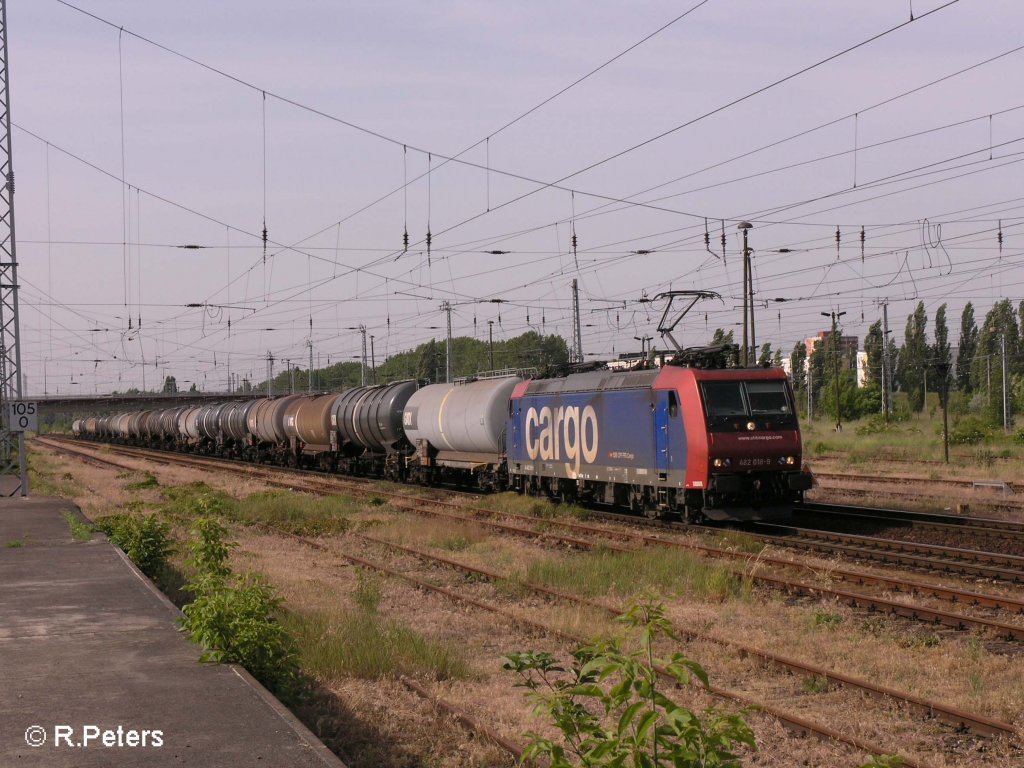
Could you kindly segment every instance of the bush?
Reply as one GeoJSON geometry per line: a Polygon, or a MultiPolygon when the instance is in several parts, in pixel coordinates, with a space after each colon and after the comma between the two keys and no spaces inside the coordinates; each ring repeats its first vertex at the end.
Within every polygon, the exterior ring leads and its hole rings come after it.
{"type": "Polygon", "coordinates": [[[991,429],[984,421],[976,416],[968,416],[960,420],[950,431],[949,439],[951,444],[966,445],[973,445],[988,439],[991,435],[991,429]]]}
{"type": "Polygon", "coordinates": [[[708,676],[699,664],[678,653],[666,659],[654,658],[653,647],[657,637],[675,638],[661,607],[649,601],[638,604],[618,619],[635,633],[639,649],[625,652],[619,640],[601,639],[573,651],[571,665],[565,668],[549,653],[532,651],[512,654],[504,659],[504,668],[520,675],[518,686],[528,689],[535,713],[546,717],[560,734],[557,741],[532,732],[522,759],[546,758],[552,768],[623,766],[674,766],[684,768],[713,765],[727,768],[741,765],[734,748],[744,746],[757,750],[753,733],[742,717],[709,707],[701,717],[670,700],[662,690],[658,667],[682,686],[695,679],[708,688],[708,676]]]}
{"type": "Polygon", "coordinates": [[[226,529],[217,519],[204,517],[197,520],[192,530],[196,538],[191,545],[191,557],[186,561],[195,571],[186,587],[196,598],[183,608],[182,629],[205,650],[199,661],[222,663],[239,663],[281,699],[294,700],[302,690],[295,642],[276,617],[282,602],[262,578],[252,575],[237,577],[231,571],[228,561],[231,545],[225,542],[226,529]]]}
{"type": "Polygon", "coordinates": [[[160,521],[154,513],[141,518],[125,515],[113,515],[96,520],[96,527],[108,536],[115,545],[122,549],[132,562],[146,575],[155,581],[162,578],[166,570],[169,557],[175,548],[168,525],[160,521]]]}

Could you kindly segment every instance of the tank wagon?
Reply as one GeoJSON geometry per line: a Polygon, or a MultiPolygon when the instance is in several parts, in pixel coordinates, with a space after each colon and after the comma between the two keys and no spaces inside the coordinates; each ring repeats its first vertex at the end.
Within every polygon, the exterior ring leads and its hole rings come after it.
{"type": "Polygon", "coordinates": [[[599,369],[546,378],[503,376],[429,385],[414,381],[354,388],[339,394],[297,395],[79,419],[72,426],[76,436],[180,450],[433,485],[445,483],[498,491],[507,489],[563,500],[609,504],[653,517],[677,515],[688,521],[765,519],[787,515],[813,481],[802,468],[802,447],[793,394],[784,370],[767,368],[731,368],[707,361],[723,358],[700,354],[653,370],[616,371],[599,369]]]}
{"type": "Polygon", "coordinates": [[[408,458],[411,448],[404,425],[404,413],[410,400],[422,386],[415,379],[387,384],[356,388],[343,393],[336,398],[330,417],[330,425],[335,442],[332,447],[336,456],[335,468],[349,474],[380,476],[397,481],[406,480],[409,465],[408,458]]]}
{"type": "Polygon", "coordinates": [[[403,421],[406,435],[414,450],[410,463],[410,474],[419,482],[431,484],[449,482],[474,486],[484,490],[504,490],[507,486],[507,475],[504,457],[509,400],[513,390],[524,380],[518,376],[490,379],[469,379],[450,384],[437,384],[423,387],[410,398],[404,410],[403,421]]]}

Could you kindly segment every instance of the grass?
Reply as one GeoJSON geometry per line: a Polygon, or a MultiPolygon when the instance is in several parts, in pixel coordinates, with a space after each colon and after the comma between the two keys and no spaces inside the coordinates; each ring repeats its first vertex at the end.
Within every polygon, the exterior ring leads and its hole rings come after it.
{"type": "Polygon", "coordinates": [[[350,516],[361,510],[359,503],[347,496],[317,497],[281,491],[271,491],[252,495],[242,500],[233,500],[225,506],[225,515],[230,519],[244,524],[265,523],[298,535],[316,536],[342,533],[351,527],[350,516]]]}
{"type": "Polygon", "coordinates": [[[442,526],[428,526],[428,540],[431,546],[453,552],[463,551],[487,539],[487,535],[481,526],[469,522],[463,523],[447,523],[442,526]]]}
{"type": "Polygon", "coordinates": [[[336,534],[348,530],[351,525],[351,516],[364,508],[358,502],[347,496],[320,497],[285,491],[271,491],[258,493],[239,499],[203,483],[193,483],[188,485],[165,487],[161,492],[164,500],[161,511],[167,516],[180,522],[186,522],[198,514],[218,514],[234,522],[248,525],[264,523],[297,535],[316,536],[336,534]]]}
{"type": "Polygon", "coordinates": [[[4,546],[7,548],[20,548],[25,546],[25,541],[17,539],[6,541],[4,546]]]}
{"type": "Polygon", "coordinates": [[[726,530],[721,530],[716,533],[714,542],[717,546],[730,549],[736,551],[754,554],[759,554],[765,550],[767,545],[761,542],[757,541],[749,535],[738,531],[726,530]]]}
{"type": "Polygon", "coordinates": [[[33,493],[68,498],[78,495],[81,491],[81,486],[77,479],[69,472],[60,473],[56,465],[49,458],[30,447],[28,458],[28,466],[29,484],[33,493]]]}
{"type": "MultiPolygon", "coordinates": [[[[882,432],[867,429],[871,420],[867,418],[844,423],[843,433],[834,432],[834,417],[821,416],[812,422],[801,419],[805,456],[809,459],[826,456],[839,456],[854,464],[884,466],[886,459],[905,461],[921,460],[938,461],[943,460],[942,414],[933,401],[930,407],[902,421],[893,421],[882,432]]],[[[974,469],[997,469],[1009,472],[1024,471],[1024,445],[1015,440],[1014,434],[1005,435],[1000,428],[995,428],[978,444],[950,445],[951,466],[974,469]]],[[[958,416],[950,412],[950,433],[954,431],[958,416]]]]}
{"type": "Polygon", "coordinates": [[[69,526],[72,536],[76,539],[82,541],[88,541],[92,539],[93,534],[93,530],[92,526],[82,521],[70,511],[64,511],[63,516],[69,526]]]}
{"type": "Polygon", "coordinates": [[[298,644],[303,672],[324,678],[353,677],[365,679],[395,678],[404,675],[440,680],[465,678],[469,676],[469,665],[461,648],[455,643],[432,640],[395,620],[382,617],[377,613],[383,593],[379,581],[373,574],[358,570],[352,609],[340,608],[334,611],[288,612],[282,618],[282,622],[298,644]]]}
{"type": "Polygon", "coordinates": [[[439,680],[467,678],[470,669],[461,650],[453,643],[438,643],[393,620],[383,619],[369,612],[357,610],[346,614],[286,614],[281,621],[296,640],[300,650],[300,663],[304,672],[327,679],[350,677],[369,679],[393,678],[403,675],[439,680]]]}
{"type": "Polygon", "coordinates": [[[550,558],[532,561],[527,570],[526,580],[573,591],[579,594],[594,596],[614,594],[624,597],[633,597],[650,588],[660,593],[685,594],[693,597],[720,601],[728,599],[743,599],[750,595],[750,582],[737,576],[724,566],[704,561],[686,552],[655,549],[641,552],[593,552],[561,558],[550,558]]]}

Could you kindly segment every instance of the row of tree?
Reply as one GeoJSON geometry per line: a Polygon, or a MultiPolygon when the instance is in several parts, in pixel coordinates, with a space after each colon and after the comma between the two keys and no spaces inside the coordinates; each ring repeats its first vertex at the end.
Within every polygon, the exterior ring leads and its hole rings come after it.
{"type": "MultiPolygon", "coordinates": [[[[991,307],[979,329],[972,303],[967,303],[961,315],[958,343],[954,352],[947,323],[947,305],[943,304],[936,310],[930,342],[928,331],[928,316],[923,302],[919,302],[907,319],[902,346],[891,337],[885,340],[881,320],[872,324],[864,341],[864,350],[867,356],[866,387],[856,388],[856,360],[854,355],[830,334],[814,348],[809,365],[811,396],[820,411],[835,414],[835,370],[839,370],[841,412],[851,418],[881,410],[885,359],[887,354],[891,391],[904,392],[910,411],[922,411],[929,391],[943,394],[948,388],[962,393],[993,425],[1003,422],[1003,384],[1005,359],[1009,412],[1024,402],[1024,301],[1015,308],[1009,299],[1003,299],[991,307]]],[[[798,342],[791,356],[794,386],[803,396],[807,395],[808,375],[804,372],[807,353],[804,342],[798,342]]]]}
{"type": "MultiPolygon", "coordinates": [[[[453,378],[475,375],[483,371],[510,369],[540,369],[567,364],[569,353],[565,340],[556,335],[542,335],[532,331],[516,337],[491,343],[468,337],[452,338],[451,372],[453,378]]],[[[367,366],[366,375],[368,383],[380,383],[410,379],[419,379],[434,382],[445,381],[447,376],[446,343],[432,340],[411,350],[393,355],[377,367],[367,366]]],[[[362,362],[347,361],[312,370],[313,391],[336,391],[360,386],[363,376],[362,362]]],[[[272,391],[276,394],[289,391],[304,392],[309,388],[310,370],[293,368],[276,373],[272,381],[272,391]]],[[[241,391],[266,392],[268,382],[264,381],[241,391]]]]}

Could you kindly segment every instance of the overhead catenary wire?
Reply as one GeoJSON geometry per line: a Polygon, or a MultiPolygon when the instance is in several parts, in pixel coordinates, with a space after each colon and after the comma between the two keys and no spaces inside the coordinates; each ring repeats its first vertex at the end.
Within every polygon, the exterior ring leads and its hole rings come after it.
{"type": "MultiPolygon", "coordinates": [[[[578,256],[574,251],[574,261],[579,267],[583,267],[584,265],[579,263],[579,257],[583,255],[581,250],[578,256]]],[[[266,289],[264,292],[264,296],[270,301],[271,294],[270,290],[266,289]]],[[[439,253],[443,252],[439,249],[433,249],[433,254],[435,259],[437,258],[439,253]]],[[[387,281],[390,279],[389,276],[385,274],[386,275],[382,275],[380,279],[383,281],[387,281]]],[[[307,263],[309,263],[309,252],[313,250],[312,248],[304,251],[307,255],[307,263]]],[[[573,224],[575,224],[575,219],[579,217],[574,210],[573,220],[573,224]]],[[[312,294],[310,291],[306,296],[306,298],[311,300],[312,294]]],[[[335,269],[337,269],[337,256],[335,256],[334,263],[335,269]]],[[[384,295],[388,295],[392,292],[386,289],[384,291],[384,295]]],[[[275,291],[276,296],[281,296],[281,293],[279,291],[275,291]]],[[[288,301],[284,298],[281,298],[277,301],[288,301]]],[[[486,165],[489,167],[490,163],[489,157],[486,165]]],[[[240,248],[245,248],[245,244],[238,246],[240,248]]],[[[722,221],[722,225],[724,228],[724,218],[722,221]]],[[[408,180],[407,178],[402,180],[404,182],[408,180]]],[[[142,238],[136,237],[134,238],[138,240],[142,238]]],[[[339,228],[339,234],[340,232],[340,226],[339,228]]],[[[628,234],[627,232],[623,234],[628,234]]],[[[299,250],[295,252],[300,252],[299,250]]],[[[365,280],[363,284],[365,285],[365,280]]],[[[371,288],[372,291],[372,285],[371,288]]]]}

